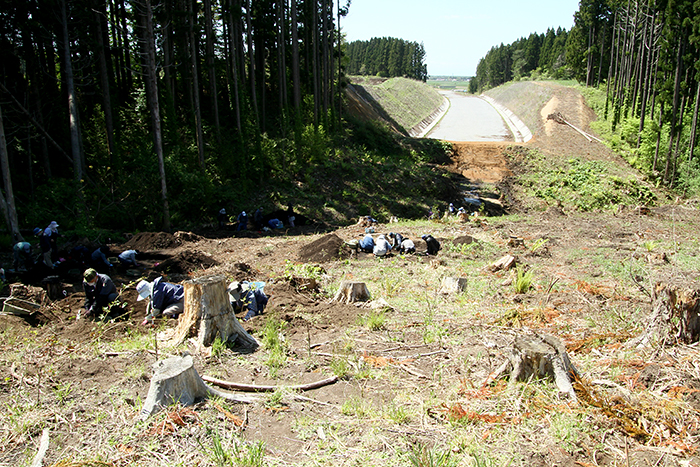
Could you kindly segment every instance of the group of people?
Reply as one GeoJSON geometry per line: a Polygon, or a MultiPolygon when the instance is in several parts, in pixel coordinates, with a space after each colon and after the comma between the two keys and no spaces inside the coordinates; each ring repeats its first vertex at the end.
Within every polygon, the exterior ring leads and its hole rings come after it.
{"type": "MultiPolygon", "coordinates": [[[[382,233],[375,239],[368,231],[358,243],[358,247],[363,251],[367,253],[371,253],[379,257],[386,256],[389,252],[394,251],[403,254],[412,254],[416,253],[416,247],[414,242],[407,236],[403,236],[399,233],[390,232],[387,239],[382,233]]],[[[431,235],[427,234],[420,237],[426,242],[427,248],[424,254],[431,255],[436,255],[440,249],[440,243],[431,235]]]]}
{"type": "MultiPolygon", "coordinates": [[[[252,229],[259,231],[266,231],[284,228],[285,222],[277,218],[273,218],[265,219],[263,208],[259,207],[254,212],[252,216],[252,229]]],[[[244,209],[235,218],[237,232],[238,231],[248,230],[251,226],[251,217],[244,209]]],[[[290,206],[282,217],[286,217],[286,225],[292,228],[296,226],[296,217],[291,206],[290,206]]],[[[226,209],[222,208],[217,215],[218,225],[218,229],[223,229],[228,219],[226,209]]]]}

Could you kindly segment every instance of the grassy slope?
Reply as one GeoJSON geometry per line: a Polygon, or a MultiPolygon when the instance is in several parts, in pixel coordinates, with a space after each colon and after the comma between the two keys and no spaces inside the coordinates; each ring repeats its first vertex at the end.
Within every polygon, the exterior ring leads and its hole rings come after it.
{"type": "Polygon", "coordinates": [[[403,78],[391,78],[379,84],[372,84],[367,80],[360,78],[353,78],[355,85],[363,87],[389,115],[395,121],[407,131],[414,127],[438,108],[442,102],[442,96],[433,88],[419,81],[403,78]]]}

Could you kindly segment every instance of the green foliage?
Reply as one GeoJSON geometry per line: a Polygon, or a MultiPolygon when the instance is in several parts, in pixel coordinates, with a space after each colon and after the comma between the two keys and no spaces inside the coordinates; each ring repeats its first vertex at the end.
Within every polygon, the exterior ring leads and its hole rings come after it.
{"type": "Polygon", "coordinates": [[[409,460],[414,467],[455,467],[459,465],[459,458],[453,457],[451,451],[447,450],[430,449],[421,444],[417,444],[411,447],[412,449],[408,456],[409,460]]]}
{"type": "Polygon", "coordinates": [[[282,332],[286,327],[286,322],[274,319],[269,319],[264,325],[262,342],[263,346],[267,352],[266,364],[270,373],[270,377],[276,377],[278,371],[286,363],[287,357],[287,344],[282,332]]]}
{"type": "Polygon", "coordinates": [[[601,161],[587,161],[576,158],[558,164],[551,160],[547,160],[534,152],[529,160],[532,167],[531,172],[521,178],[523,185],[529,188],[535,197],[548,201],[558,202],[567,207],[583,211],[611,209],[619,204],[650,204],[656,200],[656,196],[650,187],[631,176],[622,177],[613,174],[614,167],[609,163],[601,161]]]}
{"type": "Polygon", "coordinates": [[[526,271],[524,267],[518,265],[516,272],[516,277],[513,283],[515,293],[520,294],[527,293],[531,287],[534,274],[532,270],[528,270],[526,271]]]}
{"type": "Polygon", "coordinates": [[[294,277],[298,277],[310,279],[320,280],[325,273],[323,267],[317,265],[306,263],[294,263],[290,260],[285,260],[284,276],[288,281],[294,277]]]}
{"type": "Polygon", "coordinates": [[[384,310],[377,311],[372,311],[366,314],[359,317],[360,324],[365,326],[371,331],[378,331],[384,329],[386,320],[386,314],[384,310]]]}
{"type": "Polygon", "coordinates": [[[390,37],[373,38],[368,41],[354,41],[346,44],[347,74],[352,75],[366,75],[384,77],[399,77],[404,76],[417,80],[424,81],[428,78],[427,67],[425,63],[425,50],[423,44],[390,37]]]}

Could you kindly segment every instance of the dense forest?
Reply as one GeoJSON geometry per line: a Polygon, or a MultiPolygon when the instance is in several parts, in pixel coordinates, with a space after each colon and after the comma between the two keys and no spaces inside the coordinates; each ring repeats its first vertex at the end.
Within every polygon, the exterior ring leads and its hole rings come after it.
{"type": "Polygon", "coordinates": [[[425,63],[425,50],[423,44],[390,37],[373,38],[368,41],[354,41],[347,44],[345,53],[347,62],[346,70],[349,75],[355,75],[389,77],[407,77],[425,82],[428,76],[427,67],[425,63]]]}
{"type": "Polygon", "coordinates": [[[700,103],[700,3],[689,0],[670,1],[654,0],[581,0],[571,31],[548,31],[543,35],[532,34],[529,38],[492,48],[479,63],[476,76],[469,85],[472,92],[499,85],[513,79],[545,77],[565,78],[572,77],[588,87],[598,87],[605,91],[605,101],[597,111],[612,124],[614,147],[624,152],[629,161],[659,183],[687,194],[698,194],[700,183],[700,164],[697,156],[697,128],[700,103]]]}
{"type": "Polygon", "coordinates": [[[325,0],[262,1],[245,0],[1,0],[0,9],[0,150],[3,187],[1,205],[10,231],[16,239],[25,230],[57,218],[74,229],[96,225],[116,229],[170,228],[170,223],[207,216],[281,174],[296,174],[301,178],[327,149],[326,138],[337,128],[341,101],[339,24],[348,7],[325,0]]]}
{"type": "Polygon", "coordinates": [[[571,77],[571,71],[565,60],[565,55],[568,32],[560,27],[556,30],[549,28],[545,34],[532,33],[526,38],[522,38],[508,45],[502,44],[492,47],[486,55],[479,61],[476,71],[476,76],[470,80],[470,89],[474,92],[478,89],[495,87],[512,80],[517,80],[537,74],[560,78],[571,77]]]}

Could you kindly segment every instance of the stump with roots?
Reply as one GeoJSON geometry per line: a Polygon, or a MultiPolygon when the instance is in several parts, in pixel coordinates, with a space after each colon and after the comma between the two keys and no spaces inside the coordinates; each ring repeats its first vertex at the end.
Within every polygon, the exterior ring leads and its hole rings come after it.
{"type": "Polygon", "coordinates": [[[232,344],[246,351],[252,351],[260,345],[251,335],[247,333],[238,320],[230,303],[224,276],[217,275],[198,278],[184,283],[185,300],[184,309],[178,320],[178,325],[175,331],[176,341],[180,344],[190,337],[194,337],[198,346],[210,347],[217,337],[224,343],[232,344]]]}
{"type": "Polygon", "coordinates": [[[151,380],[149,391],[140,414],[141,418],[145,419],[156,413],[161,409],[178,402],[184,406],[191,405],[196,401],[213,395],[236,402],[250,403],[258,400],[251,396],[226,393],[212,388],[206,385],[195,369],[192,357],[189,354],[181,357],[177,356],[158,361],[154,365],[154,374],[151,380]]]}
{"type": "Polygon", "coordinates": [[[335,296],[331,301],[344,302],[347,304],[359,301],[366,301],[370,299],[370,294],[365,283],[346,281],[342,281],[335,296]]]}
{"type": "Polygon", "coordinates": [[[561,341],[553,336],[542,334],[516,336],[510,356],[495,372],[490,375],[485,384],[489,384],[506,372],[510,372],[509,384],[513,385],[517,381],[526,381],[532,377],[547,378],[553,379],[561,394],[568,395],[573,401],[577,400],[572,382],[578,377],[578,373],[571,362],[561,341]]]}
{"type": "Polygon", "coordinates": [[[647,320],[644,332],[639,336],[627,342],[627,347],[643,347],[653,345],[670,345],[678,343],[690,344],[696,342],[700,339],[700,292],[696,283],[688,284],[670,284],[658,281],[654,289],[652,297],[652,311],[647,320]]]}

